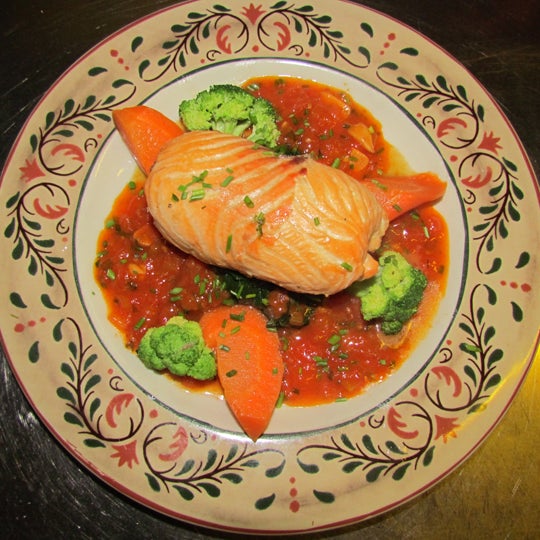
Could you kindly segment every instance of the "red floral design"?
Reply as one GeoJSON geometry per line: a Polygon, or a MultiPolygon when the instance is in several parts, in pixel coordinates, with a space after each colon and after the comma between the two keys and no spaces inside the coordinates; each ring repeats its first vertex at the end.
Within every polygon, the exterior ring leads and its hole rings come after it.
{"type": "Polygon", "coordinates": [[[114,428],[117,427],[116,416],[120,415],[124,409],[128,407],[132,401],[134,397],[134,395],[130,393],[121,393],[112,398],[106,410],[106,415],[105,415],[108,425],[114,428]]]}
{"type": "Polygon", "coordinates": [[[418,430],[407,430],[407,423],[402,420],[402,416],[398,413],[395,407],[391,407],[388,414],[388,426],[391,431],[400,437],[404,439],[412,439],[416,438],[419,434],[418,430]]]}
{"type": "Polygon", "coordinates": [[[38,164],[36,159],[34,158],[31,160],[25,160],[25,165],[19,168],[22,174],[21,179],[28,182],[37,178],[45,176],[45,174],[42,170],[38,164]]]}
{"type": "Polygon", "coordinates": [[[60,153],[62,153],[64,157],[69,158],[75,161],[80,161],[78,162],[84,163],[85,157],[83,152],[77,145],[64,143],[59,145],[55,146],[51,153],[51,154],[55,156],[60,153]]]}
{"type": "Polygon", "coordinates": [[[183,427],[179,427],[173,437],[174,441],[169,446],[172,452],[166,453],[160,453],[159,458],[164,461],[174,461],[178,459],[182,454],[186,448],[188,444],[188,435],[186,431],[183,427]]]}
{"type": "Polygon", "coordinates": [[[454,386],[453,395],[455,397],[460,395],[462,387],[462,383],[460,378],[456,372],[451,368],[447,366],[436,366],[430,371],[436,375],[438,379],[443,380],[447,386],[454,386]]]}
{"type": "Polygon", "coordinates": [[[122,467],[125,463],[131,469],[134,463],[138,465],[139,463],[136,451],[136,439],[128,443],[121,445],[112,445],[112,448],[117,451],[110,456],[113,458],[118,458],[118,467],[122,467]]]}
{"type": "Polygon", "coordinates": [[[252,25],[256,25],[255,24],[257,20],[264,12],[261,5],[256,6],[252,3],[247,7],[243,7],[243,15],[250,21],[252,25]]]}
{"type": "Polygon", "coordinates": [[[499,145],[500,137],[493,137],[493,132],[488,133],[484,133],[481,143],[479,144],[479,148],[486,150],[491,151],[498,156],[498,150],[502,149],[502,145],[499,145]]]}
{"type": "Polygon", "coordinates": [[[468,187],[473,189],[477,189],[482,187],[486,185],[491,182],[493,176],[493,172],[491,167],[487,166],[482,171],[482,172],[476,175],[472,175],[461,179],[462,183],[468,187]]]}
{"type": "Polygon", "coordinates": [[[468,124],[464,120],[454,117],[443,120],[439,125],[437,131],[437,137],[441,138],[447,135],[452,131],[459,127],[466,128],[468,124]]]}
{"type": "Polygon", "coordinates": [[[450,436],[456,439],[457,435],[455,429],[460,425],[456,423],[457,417],[446,418],[435,414],[434,416],[436,423],[436,431],[435,440],[442,437],[445,444],[450,436]]]}
{"type": "Polygon", "coordinates": [[[277,48],[281,51],[287,48],[291,41],[291,34],[289,28],[285,23],[277,22],[273,25],[278,28],[277,37],[277,48]]]}
{"type": "Polygon", "coordinates": [[[68,207],[58,205],[52,206],[47,203],[43,205],[40,199],[35,199],[33,203],[34,208],[37,214],[47,219],[57,219],[61,217],[67,213],[68,207]]]}
{"type": "Polygon", "coordinates": [[[219,49],[228,54],[232,52],[231,44],[228,38],[228,33],[231,29],[231,26],[225,25],[220,28],[217,32],[216,39],[216,43],[219,49]]]}

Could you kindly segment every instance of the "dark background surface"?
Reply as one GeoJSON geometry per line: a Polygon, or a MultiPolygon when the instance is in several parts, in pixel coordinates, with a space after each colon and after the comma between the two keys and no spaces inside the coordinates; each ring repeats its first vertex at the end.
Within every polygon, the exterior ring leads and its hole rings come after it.
{"type": "MultiPolygon", "coordinates": [[[[1,382],[0,417],[0,538],[133,538],[188,539],[221,538],[230,536],[180,523],[158,515],[125,498],[88,473],[54,440],[32,411],[19,388],[2,353],[0,358],[1,382]]],[[[506,417],[483,446],[462,466],[445,480],[415,500],[385,515],[347,529],[310,535],[310,538],[370,539],[401,538],[540,538],[540,466],[538,412],[540,400],[535,390],[538,369],[536,365],[506,417]]],[[[376,1],[362,2],[396,18],[418,30],[446,49],[472,72],[497,100],[519,135],[538,175],[540,156],[540,131],[539,127],[540,49],[539,45],[540,5],[539,1],[463,1],[443,2],[422,0],[376,1]]],[[[130,22],[151,12],[174,3],[169,1],[121,0],[70,1],[66,0],[13,0],[2,8],[0,59],[0,164],[4,163],[20,128],[44,92],[79,57],[106,36],[130,22]]]]}

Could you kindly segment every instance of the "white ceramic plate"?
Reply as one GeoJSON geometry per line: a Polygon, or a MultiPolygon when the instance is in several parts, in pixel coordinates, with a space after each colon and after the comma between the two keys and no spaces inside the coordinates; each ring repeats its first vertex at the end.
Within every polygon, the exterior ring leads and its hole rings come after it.
{"type": "Polygon", "coordinates": [[[176,518],[224,530],[270,532],[294,532],[336,527],[381,513],[419,494],[454,469],[478,447],[504,414],[527,371],[538,346],[539,306],[534,258],[540,235],[538,194],[532,169],[519,141],[495,102],[465,69],[434,44],[404,25],[379,13],[348,2],[258,2],[256,6],[234,1],[221,5],[201,0],[169,8],[126,27],[93,49],[58,80],[32,113],[12,150],[2,177],[0,198],[3,251],[10,254],[0,288],[5,307],[0,316],[3,340],[14,373],[37,413],[66,448],[99,477],[145,505],[176,518]],[[116,195],[131,178],[136,166],[112,126],[112,109],[145,102],[176,119],[178,102],[217,82],[239,83],[256,75],[290,75],[319,81],[347,90],[382,122],[386,138],[402,152],[413,169],[435,171],[449,183],[447,193],[438,207],[450,226],[450,272],[447,291],[427,336],[396,374],[352,400],[318,407],[278,409],[265,436],[255,444],[243,436],[221,398],[182,391],[169,380],[142,367],[107,320],[105,306],[92,274],[97,238],[116,195]]]}

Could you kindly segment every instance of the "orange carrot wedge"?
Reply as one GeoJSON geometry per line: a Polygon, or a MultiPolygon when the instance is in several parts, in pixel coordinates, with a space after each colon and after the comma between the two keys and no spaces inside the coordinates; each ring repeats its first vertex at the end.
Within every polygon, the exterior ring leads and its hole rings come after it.
{"type": "Polygon", "coordinates": [[[157,157],[159,152],[166,142],[182,134],[184,129],[155,109],[141,105],[113,111],[113,120],[124,141],[143,172],[148,174],[157,157]]]}
{"type": "Polygon", "coordinates": [[[215,351],[217,361],[218,377],[223,389],[225,400],[241,427],[252,440],[257,440],[267,427],[274,411],[281,389],[284,367],[280,351],[280,344],[277,334],[266,327],[267,319],[258,309],[248,306],[222,306],[203,315],[200,322],[206,344],[215,351]]]}
{"type": "Polygon", "coordinates": [[[421,173],[409,176],[397,177],[382,177],[375,179],[367,179],[362,182],[373,194],[386,211],[390,221],[411,210],[424,204],[436,201],[444,195],[446,188],[446,183],[440,179],[436,174],[429,173],[421,173]]]}

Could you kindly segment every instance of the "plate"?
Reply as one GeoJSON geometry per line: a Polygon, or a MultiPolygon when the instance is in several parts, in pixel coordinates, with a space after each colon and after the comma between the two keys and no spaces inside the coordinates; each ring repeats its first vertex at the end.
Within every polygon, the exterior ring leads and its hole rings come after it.
{"type": "Polygon", "coordinates": [[[5,307],[0,316],[3,342],[16,378],[41,419],[72,455],[115,489],[155,510],[187,522],[238,532],[283,533],[335,528],[385,512],[423,492],[461,464],[490,433],[510,405],[537,351],[539,302],[533,250],[539,241],[538,198],[533,170],[516,135],[496,103],[461,65],[423,36],[383,14],[346,2],[229,2],[225,5],[197,1],[165,9],[126,27],[95,47],[58,80],[33,111],[12,149],[2,176],[0,199],[3,250],[10,255],[3,271],[1,289],[5,307]],[[147,373],[126,349],[105,316],[105,307],[91,275],[97,237],[114,198],[136,169],[111,123],[112,109],[145,102],[176,118],[178,101],[217,81],[237,82],[266,74],[299,76],[342,87],[380,119],[387,139],[401,151],[414,170],[433,170],[449,182],[448,192],[439,207],[451,228],[451,256],[448,288],[429,333],[400,370],[383,383],[346,402],[311,408],[280,408],[264,437],[254,444],[243,436],[220,399],[180,391],[160,375],[147,373]]]}

